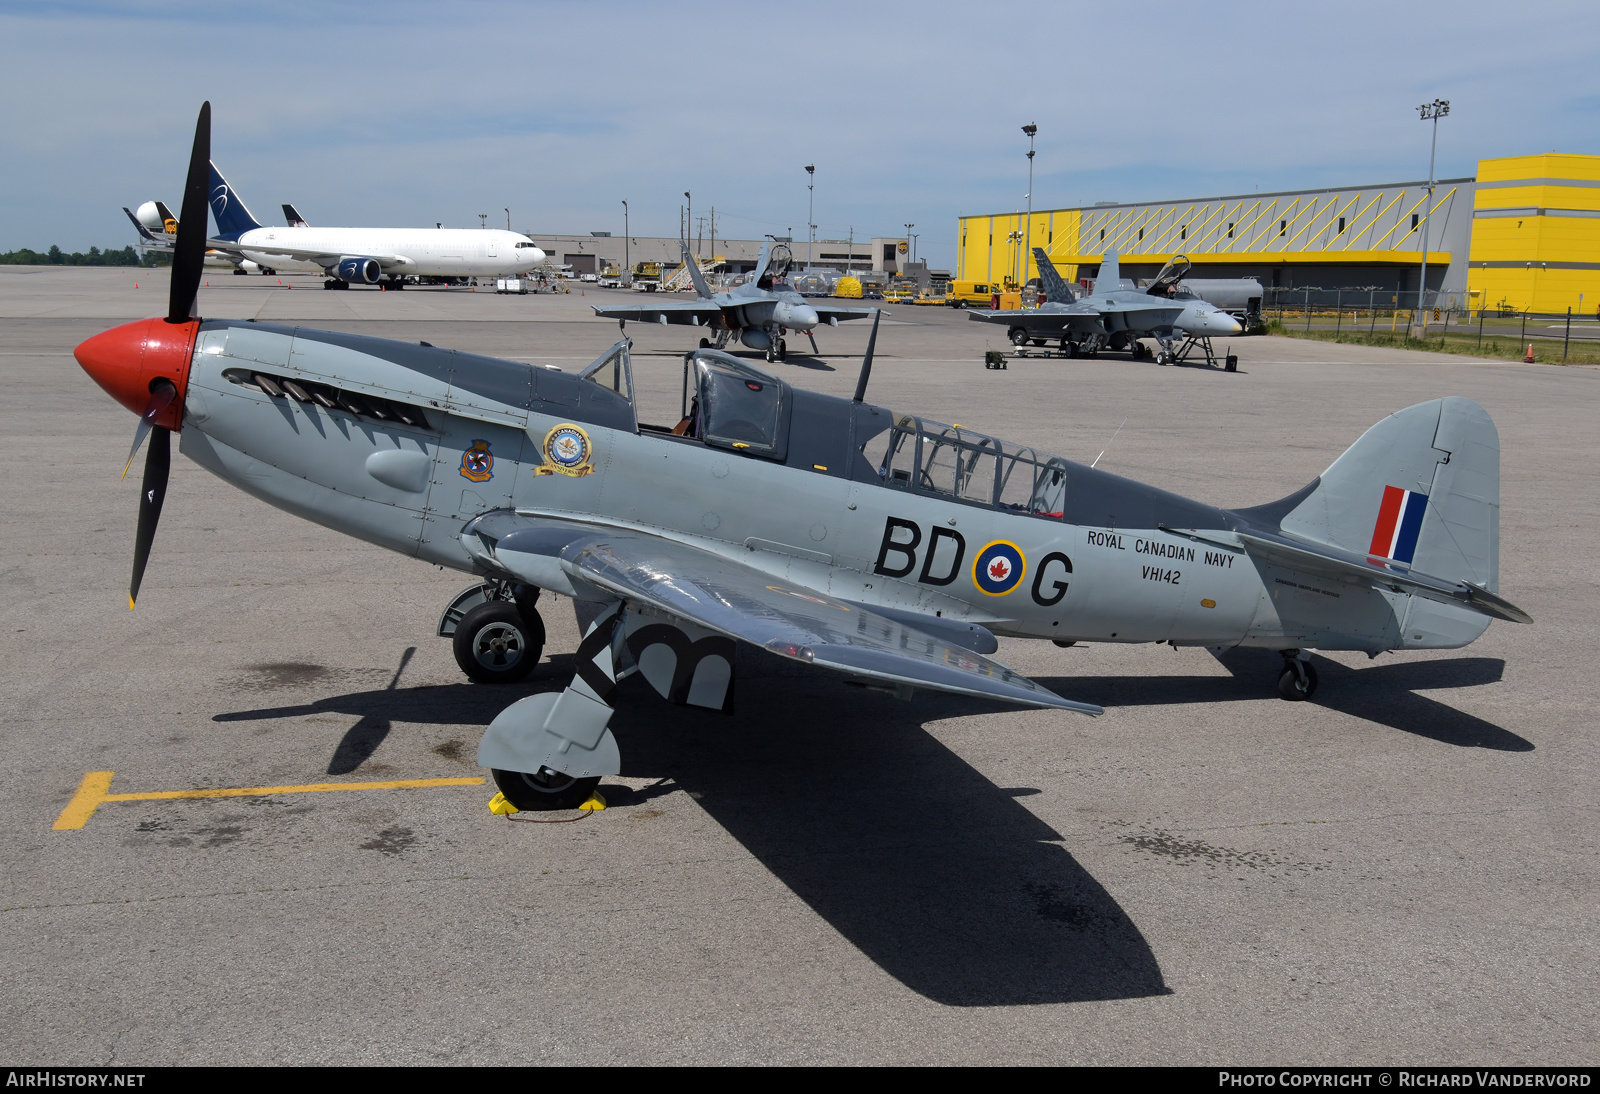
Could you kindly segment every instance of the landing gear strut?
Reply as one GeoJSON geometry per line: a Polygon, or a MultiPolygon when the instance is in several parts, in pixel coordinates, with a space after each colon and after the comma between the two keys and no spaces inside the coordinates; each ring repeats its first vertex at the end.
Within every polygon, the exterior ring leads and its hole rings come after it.
{"type": "Polygon", "coordinates": [[[1318,681],[1316,669],[1309,661],[1305,652],[1300,650],[1283,650],[1285,665],[1278,679],[1277,686],[1280,697],[1287,701],[1302,701],[1311,697],[1315,692],[1318,681]]]}

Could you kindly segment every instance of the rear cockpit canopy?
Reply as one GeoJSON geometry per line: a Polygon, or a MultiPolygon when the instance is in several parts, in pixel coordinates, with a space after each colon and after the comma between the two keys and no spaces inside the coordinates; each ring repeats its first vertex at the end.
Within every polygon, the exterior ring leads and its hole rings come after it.
{"type": "Polygon", "coordinates": [[[721,351],[702,349],[685,355],[684,418],[696,418],[695,435],[708,444],[779,460],[786,458],[792,393],[787,383],[748,362],[721,351]]]}
{"type": "Polygon", "coordinates": [[[1068,463],[1059,458],[972,431],[960,425],[944,425],[904,414],[894,417],[894,425],[861,445],[861,456],[875,469],[882,485],[917,493],[949,497],[971,504],[1059,521],[1063,517],[1068,463]]]}

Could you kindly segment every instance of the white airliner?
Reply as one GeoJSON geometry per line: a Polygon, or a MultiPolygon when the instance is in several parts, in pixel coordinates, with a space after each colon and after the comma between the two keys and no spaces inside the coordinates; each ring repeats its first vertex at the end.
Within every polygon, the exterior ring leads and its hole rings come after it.
{"type": "Polygon", "coordinates": [[[327,275],[324,288],[343,289],[355,284],[400,286],[407,276],[451,278],[478,276],[501,277],[525,273],[544,263],[547,255],[524,235],[502,230],[468,229],[346,228],[298,226],[261,226],[212,163],[210,202],[219,235],[206,243],[209,248],[234,252],[260,266],[278,269],[318,269],[327,275]]]}

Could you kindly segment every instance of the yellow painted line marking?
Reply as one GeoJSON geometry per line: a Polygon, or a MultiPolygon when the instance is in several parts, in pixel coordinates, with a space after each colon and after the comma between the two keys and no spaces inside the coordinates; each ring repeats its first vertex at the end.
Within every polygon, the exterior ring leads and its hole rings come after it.
{"type": "Polygon", "coordinates": [[[55,821],[52,830],[71,830],[83,828],[102,802],[220,798],[360,790],[390,790],[450,786],[482,786],[486,780],[481,777],[471,777],[304,784],[239,788],[226,788],[109,794],[113,771],[87,773],[74,796],[55,821]]]}

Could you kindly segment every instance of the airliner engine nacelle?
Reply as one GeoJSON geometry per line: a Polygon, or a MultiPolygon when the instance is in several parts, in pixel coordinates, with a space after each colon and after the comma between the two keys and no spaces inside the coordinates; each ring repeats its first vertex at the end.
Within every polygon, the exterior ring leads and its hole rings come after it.
{"type": "Polygon", "coordinates": [[[150,231],[159,233],[166,230],[162,217],[156,203],[152,201],[147,201],[138,207],[135,214],[139,222],[150,231]]]}
{"type": "Polygon", "coordinates": [[[342,280],[352,283],[376,284],[381,279],[381,268],[377,260],[368,258],[355,258],[347,257],[340,260],[335,269],[335,275],[342,280]]]}
{"type": "Polygon", "coordinates": [[[773,344],[772,336],[765,330],[753,328],[747,328],[740,333],[740,340],[747,348],[764,351],[772,348],[773,344]]]}

